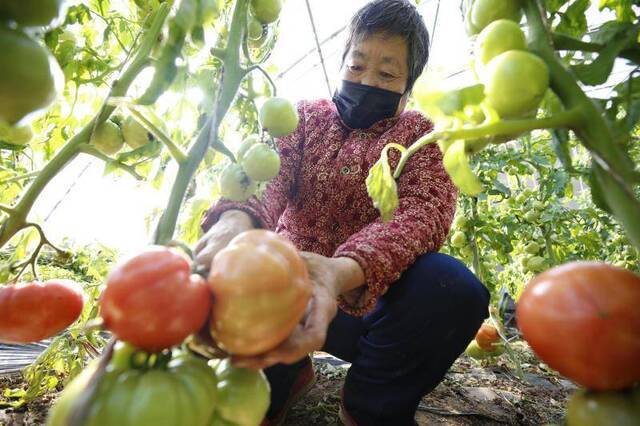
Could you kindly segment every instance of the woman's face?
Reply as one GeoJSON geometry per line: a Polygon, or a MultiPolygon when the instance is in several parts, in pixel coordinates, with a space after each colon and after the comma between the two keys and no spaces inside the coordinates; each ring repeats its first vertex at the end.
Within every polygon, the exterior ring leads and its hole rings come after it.
{"type": "Polygon", "coordinates": [[[396,116],[404,110],[410,93],[405,93],[408,79],[408,51],[406,42],[402,37],[395,35],[390,36],[383,34],[373,34],[354,43],[346,56],[341,72],[342,79],[352,82],[384,89],[399,93],[404,94],[399,104],[396,116]]]}

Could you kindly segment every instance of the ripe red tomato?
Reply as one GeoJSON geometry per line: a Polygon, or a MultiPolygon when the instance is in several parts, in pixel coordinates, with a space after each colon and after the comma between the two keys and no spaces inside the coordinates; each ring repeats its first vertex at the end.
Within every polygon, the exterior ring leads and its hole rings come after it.
{"type": "Polygon", "coordinates": [[[37,281],[28,283],[0,287],[0,341],[11,343],[24,343],[35,342],[55,335],[65,329],[79,317],[82,311],[84,301],[82,287],[78,284],[69,280],[52,280],[42,283],[37,281]]]}
{"type": "Polygon", "coordinates": [[[227,247],[218,253],[213,260],[209,277],[209,283],[214,295],[210,330],[213,337],[224,349],[233,354],[246,355],[256,355],[274,348],[288,337],[300,320],[305,310],[312,291],[312,287],[305,264],[293,244],[273,232],[265,230],[252,230],[243,233],[234,238],[227,247]]]}
{"type": "Polygon", "coordinates": [[[538,356],[551,367],[570,379],[586,387],[597,390],[623,389],[640,380],[640,277],[627,270],[598,262],[573,262],[548,270],[534,278],[525,289],[518,303],[517,312],[517,321],[526,340],[538,356]]]}
{"type": "Polygon", "coordinates": [[[475,338],[476,341],[479,347],[486,351],[492,351],[494,348],[494,344],[500,343],[500,337],[497,330],[493,325],[487,324],[483,324],[477,332],[475,338]]]}
{"type": "Polygon", "coordinates": [[[113,332],[118,338],[148,352],[156,352],[180,343],[189,335],[197,330],[205,323],[210,305],[210,294],[204,279],[198,275],[192,275],[188,259],[178,251],[166,247],[152,246],[145,251],[119,264],[110,271],[100,303],[102,316],[106,328],[113,332]]]}

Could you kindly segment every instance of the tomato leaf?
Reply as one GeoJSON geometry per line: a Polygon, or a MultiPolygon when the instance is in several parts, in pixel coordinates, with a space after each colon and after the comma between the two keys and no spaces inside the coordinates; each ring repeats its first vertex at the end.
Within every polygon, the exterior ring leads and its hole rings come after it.
{"type": "Polygon", "coordinates": [[[590,5],[590,0],[576,0],[566,9],[565,13],[561,14],[561,20],[556,29],[559,32],[575,36],[580,36],[586,32],[587,26],[586,11],[590,5]]]}
{"type": "Polygon", "coordinates": [[[470,196],[474,196],[481,192],[483,188],[482,185],[471,169],[465,149],[465,140],[457,140],[446,151],[443,158],[444,166],[454,183],[462,192],[470,196]]]}
{"type": "Polygon", "coordinates": [[[387,149],[386,147],[382,153],[381,157],[369,171],[366,181],[367,191],[372,200],[374,205],[379,211],[383,221],[387,221],[391,219],[399,203],[397,191],[397,186],[388,162],[387,149]]]}

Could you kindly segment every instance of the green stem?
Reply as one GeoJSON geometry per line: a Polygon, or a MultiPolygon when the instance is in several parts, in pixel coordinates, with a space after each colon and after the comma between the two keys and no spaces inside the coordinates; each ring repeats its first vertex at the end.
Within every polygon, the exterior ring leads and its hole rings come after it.
{"type": "MultiPolygon", "coordinates": [[[[483,272],[481,268],[480,256],[479,249],[477,245],[477,238],[475,226],[471,234],[470,244],[472,249],[473,259],[472,261],[474,270],[480,281],[484,282],[483,272]]],[[[472,197],[471,203],[472,223],[476,224],[477,216],[477,208],[476,208],[478,200],[476,197],[472,197]]]]}
{"type": "Polygon", "coordinates": [[[275,83],[271,77],[262,66],[258,65],[254,65],[249,68],[248,68],[246,72],[248,73],[254,71],[252,70],[257,70],[261,72],[263,74],[270,84],[272,89],[272,95],[273,97],[277,96],[277,87],[275,83]]]}
{"type": "Polygon", "coordinates": [[[92,145],[84,144],[79,146],[79,152],[87,154],[95,157],[105,162],[106,163],[110,163],[126,172],[130,174],[137,180],[143,180],[144,178],[136,172],[135,168],[123,163],[104,154],[92,145]]]}
{"type": "Polygon", "coordinates": [[[171,156],[180,164],[186,161],[187,157],[185,153],[163,132],[159,131],[152,131],[157,127],[134,107],[130,107],[129,110],[132,115],[145,129],[149,131],[158,138],[158,140],[166,146],[171,156]]]}
{"type": "MultiPolygon", "coordinates": [[[[563,34],[553,33],[551,34],[554,46],[556,50],[591,52],[598,53],[605,49],[607,45],[591,42],[586,42],[563,34]]],[[[620,53],[620,57],[627,59],[637,64],[640,64],[640,50],[636,47],[625,49],[620,53]]]]}
{"type": "Polygon", "coordinates": [[[180,209],[189,185],[199,165],[203,159],[210,146],[234,160],[233,154],[218,140],[218,131],[221,123],[229,109],[247,72],[241,65],[240,55],[243,37],[245,31],[248,0],[236,0],[226,48],[222,51],[215,52],[222,55],[223,66],[222,75],[218,90],[216,106],[212,116],[208,119],[190,150],[185,161],[181,163],[169,198],[167,206],[158,223],[154,237],[154,243],[163,245],[172,240],[175,230],[180,209]]]}
{"type": "Polygon", "coordinates": [[[539,119],[503,120],[497,122],[471,127],[433,132],[420,139],[409,147],[402,156],[393,176],[397,179],[400,175],[410,157],[426,145],[442,140],[469,140],[478,139],[490,136],[513,135],[517,135],[537,129],[560,128],[570,128],[579,126],[583,119],[583,112],[580,106],[564,111],[558,113],[552,116],[539,119]]]}
{"type": "Polygon", "coordinates": [[[130,85],[144,67],[162,29],[163,24],[170,10],[166,4],[161,4],[150,27],[145,32],[136,56],[122,74],[119,79],[115,81],[99,113],[76,134],[46,165],[37,176],[14,208],[14,212],[0,229],[0,247],[4,246],[22,227],[30,210],[38,197],[51,180],[79,154],[81,145],[88,143],[95,127],[108,119],[115,108],[107,104],[109,97],[120,97],[125,95],[130,85]]]}

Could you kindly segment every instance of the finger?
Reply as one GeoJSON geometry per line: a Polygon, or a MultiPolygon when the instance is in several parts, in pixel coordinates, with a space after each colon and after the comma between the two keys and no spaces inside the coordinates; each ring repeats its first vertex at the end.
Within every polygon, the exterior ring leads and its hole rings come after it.
{"type": "Polygon", "coordinates": [[[219,250],[218,244],[214,244],[207,245],[200,253],[195,256],[195,262],[199,265],[205,266],[205,267],[209,268],[215,255],[219,250]]]}

